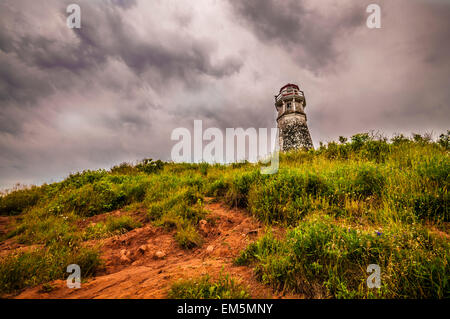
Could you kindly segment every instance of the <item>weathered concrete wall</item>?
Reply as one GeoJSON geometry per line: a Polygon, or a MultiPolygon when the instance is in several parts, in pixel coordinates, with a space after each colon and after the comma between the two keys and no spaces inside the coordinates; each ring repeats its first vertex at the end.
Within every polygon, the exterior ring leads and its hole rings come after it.
{"type": "Polygon", "coordinates": [[[286,113],[278,118],[279,137],[280,147],[280,151],[286,151],[294,149],[302,149],[300,148],[308,149],[313,148],[312,140],[306,123],[306,115],[298,113],[286,113]]]}

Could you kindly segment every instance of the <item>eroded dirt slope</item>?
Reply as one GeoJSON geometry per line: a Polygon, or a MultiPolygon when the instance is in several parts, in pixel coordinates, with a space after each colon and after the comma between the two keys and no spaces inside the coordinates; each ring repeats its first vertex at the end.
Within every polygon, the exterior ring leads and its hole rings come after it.
{"type": "MultiPolygon", "coordinates": [[[[60,280],[50,283],[55,288],[50,292],[42,292],[42,286],[27,289],[14,298],[167,298],[167,294],[171,284],[177,280],[190,278],[208,274],[215,279],[221,272],[226,273],[239,280],[248,287],[252,298],[278,298],[283,297],[273,293],[272,289],[261,284],[255,279],[251,268],[233,265],[233,260],[248,244],[263,233],[263,226],[243,210],[230,209],[218,203],[208,203],[205,208],[210,212],[208,216],[209,223],[198,225],[205,241],[201,247],[193,250],[184,250],[173,240],[173,234],[148,224],[122,235],[88,243],[92,245],[101,245],[102,258],[105,262],[105,269],[92,278],[82,283],[81,289],[68,289],[65,280],[60,280]]],[[[282,298],[296,297],[302,297],[289,295],[282,298]]],[[[105,217],[96,216],[97,221],[105,217]]]]}

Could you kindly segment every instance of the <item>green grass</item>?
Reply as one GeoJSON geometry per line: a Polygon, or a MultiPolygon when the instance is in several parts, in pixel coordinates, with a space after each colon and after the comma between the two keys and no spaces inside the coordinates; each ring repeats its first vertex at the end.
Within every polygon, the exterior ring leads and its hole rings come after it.
{"type": "Polygon", "coordinates": [[[76,264],[80,266],[82,279],[95,274],[96,269],[101,266],[101,262],[98,251],[93,249],[56,246],[52,246],[41,249],[9,255],[0,264],[0,293],[10,293],[19,290],[28,286],[33,286],[51,281],[57,279],[63,279],[68,277],[66,270],[68,265],[72,264],[76,264]]]}
{"type": "Polygon", "coordinates": [[[237,281],[228,275],[222,275],[216,280],[212,280],[209,275],[205,275],[199,278],[186,280],[181,280],[173,284],[172,285],[169,292],[169,298],[176,299],[248,299],[250,296],[245,287],[237,282],[237,281]]]}
{"type": "Polygon", "coordinates": [[[335,224],[329,216],[318,216],[313,219],[305,221],[288,232],[284,238],[276,239],[270,232],[260,239],[247,247],[235,261],[238,265],[253,265],[257,278],[279,290],[299,292],[311,297],[362,298],[448,298],[450,294],[450,270],[449,243],[421,228],[389,229],[381,232],[351,229],[335,224]],[[368,275],[365,270],[369,264],[378,264],[381,268],[382,275],[381,279],[382,287],[374,290],[367,288],[366,282],[368,275]]]}
{"type": "Polygon", "coordinates": [[[109,237],[115,235],[119,235],[127,232],[136,228],[142,227],[142,223],[135,221],[132,217],[124,215],[124,216],[117,217],[109,216],[105,222],[101,222],[91,225],[86,228],[83,235],[83,239],[96,239],[109,237]]]}
{"type": "MultiPolygon", "coordinates": [[[[64,181],[14,191],[0,197],[0,215],[16,215],[15,227],[0,240],[13,239],[26,244],[40,244],[49,255],[60,256],[65,247],[74,247],[79,253],[83,250],[85,240],[119,234],[141,226],[128,216],[110,219],[81,230],[77,225],[85,218],[119,209],[128,210],[136,208],[144,212],[148,221],[173,233],[175,239],[182,248],[189,249],[202,245],[203,238],[198,231],[199,220],[209,218],[204,206],[205,197],[243,208],[268,227],[276,226],[288,229],[286,237],[278,238],[267,236],[250,245],[237,261],[255,268],[255,275],[263,282],[277,289],[299,291],[308,295],[341,298],[448,298],[449,223],[450,219],[448,190],[450,182],[449,131],[434,142],[425,136],[415,135],[410,140],[401,134],[389,140],[364,133],[323,145],[315,150],[280,153],[280,170],[274,175],[260,175],[261,164],[244,162],[227,165],[211,164],[164,163],[147,159],[135,164],[123,163],[108,170],[88,171],[72,174],[64,181]],[[382,289],[369,290],[365,284],[367,263],[378,263],[382,270],[382,289]]],[[[11,287],[24,287],[56,277],[52,275],[39,276],[35,281],[25,276],[11,276],[11,287]]],[[[0,261],[2,269],[18,269],[32,257],[28,256],[21,259],[7,259],[0,261]]],[[[48,261],[61,268],[66,259],[58,257],[48,261]]]]}
{"type": "Polygon", "coordinates": [[[42,195],[43,191],[40,187],[32,187],[28,189],[20,189],[10,193],[0,198],[0,215],[15,215],[19,214],[28,208],[36,204],[39,200],[42,195]]]}
{"type": "Polygon", "coordinates": [[[182,248],[188,249],[193,248],[197,246],[201,246],[203,240],[196,230],[192,225],[188,225],[188,226],[179,229],[177,232],[175,236],[175,240],[179,243],[182,248]]]}

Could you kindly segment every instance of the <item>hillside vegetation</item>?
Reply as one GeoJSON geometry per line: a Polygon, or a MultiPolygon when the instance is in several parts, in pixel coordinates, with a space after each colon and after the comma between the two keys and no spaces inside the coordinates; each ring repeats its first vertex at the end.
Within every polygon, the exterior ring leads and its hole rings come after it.
{"type": "MultiPolygon", "coordinates": [[[[435,142],[417,134],[410,139],[400,135],[389,140],[364,134],[322,145],[317,150],[288,152],[280,155],[280,170],[274,175],[261,175],[261,164],[241,163],[226,165],[164,163],[160,161],[144,160],[136,165],[124,163],[109,170],[87,171],[73,174],[61,182],[18,190],[0,197],[0,214],[15,217],[14,228],[0,239],[31,245],[35,248],[3,256],[0,263],[0,293],[9,293],[31,286],[67,277],[66,266],[73,263],[80,265],[84,276],[93,275],[102,265],[99,248],[86,245],[87,241],[129,231],[142,225],[130,216],[115,217],[88,227],[80,226],[86,218],[118,209],[130,211],[145,210],[148,221],[159,227],[175,231],[175,239],[182,248],[189,249],[202,245],[202,237],[198,230],[200,220],[208,219],[208,213],[204,208],[204,197],[212,197],[229,205],[242,207],[267,226],[267,231],[241,253],[234,263],[254,268],[255,278],[277,290],[302,293],[309,297],[340,298],[450,298],[449,185],[450,181],[449,136],[449,131],[435,142]],[[370,263],[381,267],[381,288],[369,289],[365,281],[369,275],[366,270],[370,263]]],[[[172,289],[172,296],[208,296],[202,289],[209,286],[209,279],[201,279],[202,285],[189,288],[189,282],[180,283],[172,289]]]]}

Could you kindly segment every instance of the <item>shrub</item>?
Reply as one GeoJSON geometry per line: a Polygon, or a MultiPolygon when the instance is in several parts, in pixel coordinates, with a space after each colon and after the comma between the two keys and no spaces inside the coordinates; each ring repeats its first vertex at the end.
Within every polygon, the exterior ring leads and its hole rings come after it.
{"type": "Polygon", "coordinates": [[[136,228],[142,227],[141,223],[134,220],[132,217],[124,215],[119,217],[109,216],[105,222],[101,222],[88,226],[85,231],[83,237],[85,240],[90,239],[96,239],[108,237],[125,233],[136,228]]]}
{"type": "Polygon", "coordinates": [[[0,198],[0,215],[16,215],[22,213],[24,210],[37,204],[42,195],[39,187],[33,187],[28,189],[23,189],[14,191],[0,198]]]}
{"type": "Polygon", "coordinates": [[[283,243],[275,238],[270,228],[265,234],[256,241],[249,244],[246,249],[242,251],[238,257],[234,261],[236,265],[249,265],[253,262],[261,259],[268,256],[278,254],[283,248],[283,243]]]}
{"type": "Polygon", "coordinates": [[[420,219],[426,219],[430,220],[447,222],[450,221],[449,205],[450,199],[447,191],[442,193],[436,196],[435,194],[426,192],[422,193],[413,195],[412,200],[413,210],[415,215],[420,219]]]}
{"type": "Polygon", "coordinates": [[[203,196],[198,190],[198,186],[195,182],[196,178],[188,178],[185,182],[179,184],[180,189],[171,192],[164,198],[149,203],[148,208],[147,218],[155,224],[153,225],[163,227],[168,230],[177,229],[175,237],[176,241],[184,248],[188,249],[201,245],[202,239],[193,225],[197,225],[200,220],[205,218],[206,213],[202,205],[203,196]],[[184,183],[191,186],[181,187],[184,183]]]}
{"type": "Polygon", "coordinates": [[[442,146],[445,150],[449,150],[450,146],[450,130],[448,130],[446,134],[441,134],[439,137],[438,142],[440,146],[442,146]]]}
{"type": "Polygon", "coordinates": [[[69,214],[64,216],[59,216],[49,215],[45,209],[39,208],[34,208],[25,215],[23,220],[16,226],[20,229],[19,236],[19,241],[22,243],[33,243],[49,245],[54,244],[59,244],[71,247],[75,245],[80,240],[80,236],[75,226],[71,221],[75,216],[69,214]]]}
{"type": "Polygon", "coordinates": [[[397,134],[391,138],[391,141],[393,145],[399,145],[410,142],[410,140],[402,134],[397,134]]]}
{"type": "Polygon", "coordinates": [[[205,162],[203,162],[199,164],[199,169],[200,173],[204,176],[207,176],[208,172],[209,164],[205,162]]]}
{"type": "Polygon", "coordinates": [[[383,190],[385,183],[385,178],[381,172],[376,167],[368,166],[364,166],[359,168],[354,184],[355,192],[360,195],[364,197],[375,195],[380,196],[383,190]]]}
{"type": "Polygon", "coordinates": [[[122,233],[127,232],[136,228],[142,227],[142,223],[135,221],[132,217],[128,216],[121,216],[119,217],[109,217],[106,222],[106,226],[108,231],[112,233],[122,233]]]}
{"type": "Polygon", "coordinates": [[[250,172],[236,173],[233,177],[232,181],[225,198],[228,204],[233,205],[239,207],[247,207],[247,198],[251,185],[257,181],[261,177],[260,170],[255,170],[250,172]]]}
{"type": "Polygon", "coordinates": [[[367,142],[366,142],[362,151],[363,156],[368,160],[370,161],[374,161],[378,163],[384,163],[388,157],[388,156],[390,152],[390,147],[388,143],[384,140],[371,140],[367,142]]]}
{"type": "Polygon", "coordinates": [[[206,191],[206,195],[208,196],[221,197],[225,196],[226,193],[228,189],[228,185],[227,184],[223,178],[219,178],[208,184],[206,191]]]}
{"type": "Polygon", "coordinates": [[[439,186],[448,188],[450,185],[450,176],[449,178],[450,171],[450,160],[448,157],[434,156],[427,161],[420,163],[417,168],[417,171],[420,177],[421,177],[427,182],[434,182],[439,186]]]}
{"type": "Polygon", "coordinates": [[[301,224],[289,232],[283,240],[278,241],[269,233],[247,248],[236,261],[242,264],[254,264],[257,277],[263,282],[271,285],[280,290],[290,290],[300,292],[314,297],[327,296],[338,298],[370,298],[374,297],[395,298],[450,298],[450,284],[448,280],[450,274],[448,250],[450,248],[447,242],[437,238],[422,230],[415,230],[371,233],[345,228],[334,224],[326,217],[319,220],[312,220],[301,224]],[[382,270],[381,289],[376,291],[368,289],[366,284],[367,274],[366,269],[369,264],[378,264],[382,270]]]}
{"type": "Polygon", "coordinates": [[[157,201],[159,202],[154,202],[147,206],[147,216],[148,220],[153,221],[155,221],[159,219],[163,216],[166,211],[166,203],[161,201],[157,201]]]}
{"type": "Polygon", "coordinates": [[[356,134],[351,137],[351,148],[355,151],[356,151],[362,148],[367,142],[371,140],[371,138],[369,134],[367,133],[359,133],[361,134],[356,134]]]}
{"type": "Polygon", "coordinates": [[[124,162],[120,164],[112,167],[110,170],[111,174],[126,175],[133,175],[139,172],[133,165],[125,162],[124,162]]]}
{"type": "Polygon", "coordinates": [[[221,274],[219,278],[215,281],[211,280],[208,274],[196,279],[181,280],[173,284],[169,292],[169,298],[180,299],[245,299],[250,298],[246,288],[237,282],[227,274],[225,276],[221,274]]]}
{"type": "Polygon", "coordinates": [[[110,211],[124,205],[126,198],[125,193],[121,191],[111,183],[104,181],[99,181],[92,184],[88,184],[76,189],[68,191],[62,194],[50,203],[49,208],[50,211],[55,214],[63,213],[73,211],[78,215],[87,217],[110,211]]]}
{"type": "Polygon", "coordinates": [[[10,255],[0,262],[0,293],[8,293],[30,286],[34,286],[38,284],[51,281],[57,279],[62,279],[67,277],[66,267],[71,264],[76,264],[80,266],[82,278],[88,277],[94,274],[96,270],[101,264],[101,262],[98,251],[87,248],[79,248],[75,249],[62,246],[52,246],[47,248],[10,255]]]}
{"type": "Polygon", "coordinates": [[[323,177],[311,173],[307,174],[301,173],[294,170],[280,170],[277,175],[269,178],[263,183],[255,184],[251,189],[249,196],[248,205],[251,212],[262,221],[268,223],[280,222],[290,225],[295,225],[307,213],[314,208],[314,200],[321,196],[325,196],[330,192],[330,187],[323,177]]]}
{"type": "Polygon", "coordinates": [[[151,159],[143,159],[140,163],[136,165],[136,169],[145,173],[148,174],[156,173],[164,168],[164,164],[165,163],[160,160],[154,161],[151,159]]]}
{"type": "Polygon", "coordinates": [[[72,174],[68,175],[70,176],[57,185],[59,189],[70,188],[79,188],[83,186],[88,184],[92,184],[104,178],[108,173],[104,170],[96,170],[98,171],[85,170],[85,171],[72,174]]]}
{"type": "Polygon", "coordinates": [[[120,189],[119,194],[123,194],[124,198],[124,203],[129,204],[137,202],[142,202],[146,195],[148,189],[152,187],[152,181],[147,178],[149,177],[143,176],[127,176],[127,178],[123,180],[119,188],[120,189]]]}
{"type": "Polygon", "coordinates": [[[203,241],[202,237],[199,235],[194,226],[193,226],[189,224],[187,226],[183,227],[180,228],[177,232],[175,236],[175,240],[180,244],[180,246],[186,249],[190,249],[201,245],[203,241]]]}

